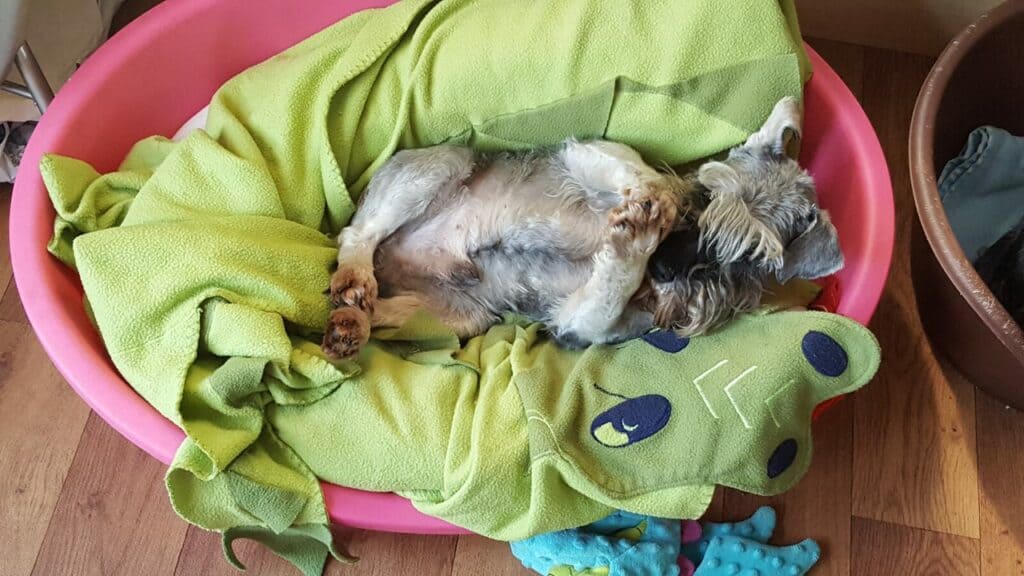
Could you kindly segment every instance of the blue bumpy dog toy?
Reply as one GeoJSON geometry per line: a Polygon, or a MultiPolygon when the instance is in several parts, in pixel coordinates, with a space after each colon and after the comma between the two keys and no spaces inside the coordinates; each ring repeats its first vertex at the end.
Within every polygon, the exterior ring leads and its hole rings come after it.
{"type": "Polygon", "coordinates": [[[680,573],[677,561],[681,547],[681,529],[679,520],[667,520],[620,511],[588,526],[545,534],[510,543],[512,553],[529,569],[544,575],[563,576],[676,576],[680,573]]]}
{"type": "Polygon", "coordinates": [[[777,547],[766,544],[773,534],[776,523],[776,514],[772,508],[766,506],[760,508],[748,519],[732,523],[702,523],[702,534],[700,539],[683,547],[682,553],[698,567],[694,576],[799,576],[804,574],[820,559],[820,549],[815,541],[808,539],[793,546],[777,547]]]}
{"type": "Polygon", "coordinates": [[[692,561],[696,566],[700,566],[713,538],[717,536],[735,536],[755,542],[766,543],[772,537],[777,521],[775,511],[770,507],[765,506],[758,509],[750,518],[736,522],[724,523],[703,522],[701,536],[699,540],[686,544],[682,548],[682,554],[692,561]]]}
{"type": "Polygon", "coordinates": [[[732,523],[702,523],[701,539],[682,546],[680,522],[623,512],[618,512],[602,520],[581,528],[550,533],[511,543],[512,553],[528,568],[546,576],[679,576],[678,558],[681,553],[698,567],[693,576],[802,576],[820,559],[820,548],[814,540],[807,539],[795,545],[780,547],[767,544],[775,528],[776,516],[772,507],[761,507],[748,519],[732,523]]]}

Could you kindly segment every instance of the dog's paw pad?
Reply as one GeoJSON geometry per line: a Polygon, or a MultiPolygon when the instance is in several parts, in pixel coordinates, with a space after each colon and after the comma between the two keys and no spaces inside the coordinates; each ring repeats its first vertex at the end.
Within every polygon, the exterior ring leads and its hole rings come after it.
{"type": "Polygon", "coordinates": [[[332,308],[349,307],[359,308],[367,314],[371,314],[378,295],[378,286],[371,267],[355,267],[342,265],[332,276],[330,287],[330,300],[332,308]]]}
{"type": "Polygon", "coordinates": [[[336,360],[350,358],[358,354],[362,347],[368,342],[370,333],[370,322],[366,314],[358,308],[347,307],[334,310],[331,314],[324,335],[322,343],[322,350],[327,357],[336,360]]]}
{"type": "Polygon", "coordinates": [[[639,255],[650,255],[664,236],[670,230],[676,215],[675,206],[667,196],[645,194],[641,195],[634,194],[633,199],[628,199],[609,212],[609,224],[610,228],[609,239],[620,256],[639,255]]]}

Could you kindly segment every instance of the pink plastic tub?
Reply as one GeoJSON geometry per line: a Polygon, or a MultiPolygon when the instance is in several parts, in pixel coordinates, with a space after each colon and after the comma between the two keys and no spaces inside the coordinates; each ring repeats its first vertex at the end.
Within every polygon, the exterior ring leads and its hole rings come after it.
{"type": "MultiPolygon", "coordinates": [[[[54,213],[36,167],[42,152],[60,153],[88,161],[102,172],[115,169],[134,141],[157,133],[170,137],[189,118],[208,103],[215,90],[233,75],[356,11],[391,3],[387,0],[305,0],[297,10],[294,0],[167,0],[123,30],[88,59],[57,96],[30,141],[14,191],[10,220],[12,262],[23,306],[45,350],[72,387],[104,419],[129,440],[166,464],[170,462],[184,434],[136,395],[115,370],[82,307],[82,290],[76,275],[48,254],[45,247],[52,232],[54,213]]],[[[847,258],[847,266],[838,276],[843,291],[836,311],[864,323],[871,319],[888,273],[893,243],[893,199],[886,163],[871,125],[848,89],[820,57],[811,52],[815,74],[807,90],[803,160],[817,180],[822,202],[831,211],[847,258]]],[[[354,527],[410,533],[460,533],[458,528],[416,512],[407,501],[395,495],[361,492],[329,484],[322,484],[332,521],[354,527]]]]}

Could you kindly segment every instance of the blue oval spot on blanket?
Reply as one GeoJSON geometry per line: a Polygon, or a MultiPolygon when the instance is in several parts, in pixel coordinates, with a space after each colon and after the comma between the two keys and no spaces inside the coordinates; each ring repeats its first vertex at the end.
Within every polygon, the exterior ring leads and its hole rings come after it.
{"type": "Polygon", "coordinates": [[[802,340],[802,352],[807,360],[815,370],[826,376],[837,377],[845,371],[848,365],[848,357],[846,352],[839,343],[826,334],[816,331],[809,331],[802,340]]]}
{"type": "Polygon", "coordinates": [[[671,353],[676,353],[684,349],[688,346],[690,340],[686,337],[681,337],[671,331],[660,330],[643,335],[642,339],[653,346],[663,351],[671,353]]]}
{"type": "Polygon", "coordinates": [[[767,464],[767,474],[770,479],[776,478],[788,469],[795,460],[798,450],[798,445],[795,439],[790,438],[785,440],[778,445],[769,458],[767,464]]]}
{"type": "Polygon", "coordinates": [[[658,395],[645,395],[639,397],[625,400],[600,414],[592,421],[591,434],[601,444],[610,447],[624,447],[645,439],[657,433],[666,425],[671,415],[671,404],[665,397],[658,395]]]}

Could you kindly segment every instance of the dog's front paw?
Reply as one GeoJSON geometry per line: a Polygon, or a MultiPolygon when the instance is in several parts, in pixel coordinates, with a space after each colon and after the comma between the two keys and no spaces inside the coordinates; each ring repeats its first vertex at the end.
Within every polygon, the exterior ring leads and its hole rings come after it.
{"type": "Polygon", "coordinates": [[[662,237],[672,230],[678,214],[677,204],[674,199],[675,195],[671,188],[667,179],[660,177],[658,178],[648,179],[623,191],[622,195],[626,203],[633,202],[640,202],[646,207],[648,202],[651,207],[645,213],[651,224],[658,229],[662,237]]]}
{"type": "Polygon", "coordinates": [[[360,309],[367,315],[371,315],[378,295],[378,286],[371,267],[341,265],[336,272],[332,275],[330,287],[330,301],[332,308],[353,307],[360,309]]]}
{"type": "Polygon", "coordinates": [[[609,241],[617,254],[621,257],[640,256],[648,256],[654,252],[662,238],[671,230],[676,217],[676,207],[669,193],[652,188],[627,191],[624,202],[609,212],[609,241]]]}
{"type": "Polygon", "coordinates": [[[364,345],[368,342],[370,333],[370,321],[366,313],[360,309],[352,307],[345,307],[334,310],[331,314],[324,335],[322,343],[322,350],[327,357],[334,360],[340,360],[356,356],[364,345]]]}

